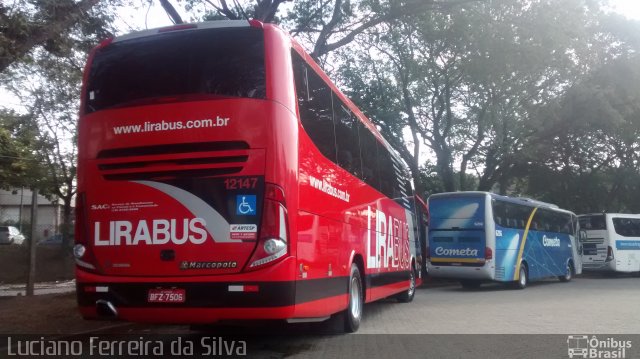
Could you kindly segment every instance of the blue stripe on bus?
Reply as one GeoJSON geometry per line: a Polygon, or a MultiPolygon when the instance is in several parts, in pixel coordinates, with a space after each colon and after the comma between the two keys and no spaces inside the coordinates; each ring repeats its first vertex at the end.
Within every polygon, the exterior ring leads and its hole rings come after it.
{"type": "Polygon", "coordinates": [[[617,240],[616,243],[616,249],[619,250],[640,250],[640,241],[634,240],[633,241],[627,240],[617,240]]]}

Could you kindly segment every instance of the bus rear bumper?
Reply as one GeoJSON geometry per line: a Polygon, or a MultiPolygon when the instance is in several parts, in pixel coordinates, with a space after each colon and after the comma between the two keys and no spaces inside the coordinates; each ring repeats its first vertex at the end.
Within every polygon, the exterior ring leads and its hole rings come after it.
{"type": "Polygon", "coordinates": [[[601,262],[587,263],[583,262],[582,266],[583,272],[614,272],[616,271],[615,267],[615,263],[613,261],[609,262],[601,262]]]}
{"type": "Polygon", "coordinates": [[[117,319],[126,321],[173,324],[210,323],[225,319],[287,319],[296,317],[296,291],[295,258],[290,257],[270,267],[248,273],[214,276],[137,277],[100,275],[76,268],[76,288],[79,310],[84,319],[117,319]],[[159,297],[158,292],[169,293],[171,298],[159,297]]]}
{"type": "Polygon", "coordinates": [[[230,282],[157,282],[101,283],[77,283],[77,296],[81,314],[86,318],[93,319],[109,318],[137,322],[190,323],[203,323],[226,319],[284,319],[293,317],[295,309],[295,281],[282,281],[278,282],[253,282],[245,284],[230,282]],[[166,300],[159,302],[157,296],[153,301],[151,293],[157,293],[161,291],[169,292],[173,296],[180,296],[170,301],[166,300]]]}
{"type": "Polygon", "coordinates": [[[495,278],[494,274],[495,270],[493,263],[488,263],[480,267],[443,265],[435,265],[430,263],[427,265],[429,276],[436,278],[463,279],[482,280],[494,280],[495,278]]]}
{"type": "Polygon", "coordinates": [[[204,324],[224,320],[278,320],[295,319],[301,321],[316,321],[345,309],[348,303],[347,290],[348,277],[328,278],[330,286],[318,286],[315,280],[302,281],[296,277],[295,258],[291,257],[265,269],[247,273],[215,276],[137,277],[115,276],[106,276],[88,272],[81,269],[76,270],[76,288],[79,311],[85,319],[112,319],[134,322],[174,324],[204,324]],[[152,300],[150,293],[165,291],[183,296],[178,300],[171,302],[152,300]]]}
{"type": "Polygon", "coordinates": [[[80,306],[79,310],[82,317],[88,320],[100,320],[105,319],[139,323],[168,324],[209,324],[224,320],[285,320],[293,317],[295,307],[293,306],[270,308],[263,307],[257,308],[197,308],[159,307],[155,308],[141,307],[116,307],[118,313],[117,317],[106,316],[99,313],[96,306],[80,306]]]}

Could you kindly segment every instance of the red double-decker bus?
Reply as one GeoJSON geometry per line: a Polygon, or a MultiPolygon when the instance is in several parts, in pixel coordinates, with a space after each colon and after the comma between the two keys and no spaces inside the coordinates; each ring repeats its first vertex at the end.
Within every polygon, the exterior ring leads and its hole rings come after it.
{"type": "Polygon", "coordinates": [[[354,332],[359,326],[364,303],[394,295],[404,302],[411,301],[420,281],[423,208],[413,195],[407,168],[374,127],[335,86],[295,41],[276,26],[255,21],[221,21],[141,31],[102,42],[91,54],[85,71],[79,125],[78,187],[75,255],[79,309],[84,318],[116,317],[126,321],[176,323],[210,323],[222,320],[253,319],[285,319],[291,322],[324,320],[334,313],[345,312],[345,330],[354,332]]]}

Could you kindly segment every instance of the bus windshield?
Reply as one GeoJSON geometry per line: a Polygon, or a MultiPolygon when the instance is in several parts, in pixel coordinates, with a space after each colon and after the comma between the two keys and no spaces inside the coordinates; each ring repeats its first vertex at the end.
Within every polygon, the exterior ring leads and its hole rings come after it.
{"type": "Polygon", "coordinates": [[[480,229],[484,228],[484,219],[485,213],[484,202],[485,198],[481,196],[474,196],[454,197],[441,197],[443,198],[434,197],[429,200],[429,210],[431,218],[431,222],[432,228],[452,228],[454,227],[480,229]]]}
{"type": "Polygon", "coordinates": [[[602,214],[600,215],[580,216],[579,219],[580,228],[587,230],[606,230],[606,225],[605,216],[606,215],[602,214]]]}
{"type": "Polygon", "coordinates": [[[155,98],[181,96],[203,96],[207,98],[214,96],[256,98],[265,98],[266,92],[263,31],[253,28],[239,29],[210,29],[195,31],[178,31],[115,42],[97,51],[93,60],[86,89],[85,114],[117,106],[139,105],[155,98]]]}

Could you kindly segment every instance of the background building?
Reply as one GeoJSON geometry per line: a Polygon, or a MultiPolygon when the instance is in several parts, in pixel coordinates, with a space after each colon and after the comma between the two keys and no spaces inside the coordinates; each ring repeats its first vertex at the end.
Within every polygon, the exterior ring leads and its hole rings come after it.
{"type": "MultiPolygon", "coordinates": [[[[30,233],[32,191],[26,188],[18,188],[9,190],[0,190],[0,224],[5,224],[12,225],[20,229],[24,233],[30,233]]],[[[37,229],[35,236],[36,240],[40,240],[57,233],[62,220],[61,216],[62,212],[62,201],[58,200],[52,201],[39,194],[37,203],[38,205],[38,220],[37,229]]]]}

